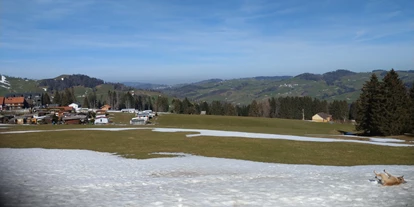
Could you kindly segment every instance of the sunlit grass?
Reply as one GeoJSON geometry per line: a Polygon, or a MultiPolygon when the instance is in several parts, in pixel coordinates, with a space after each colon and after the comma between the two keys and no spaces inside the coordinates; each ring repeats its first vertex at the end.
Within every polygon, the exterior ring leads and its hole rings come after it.
{"type": "MultiPolygon", "coordinates": [[[[282,140],[237,138],[231,137],[185,137],[186,133],[171,133],[153,132],[150,128],[124,131],[71,131],[27,133],[23,134],[0,134],[0,148],[39,148],[62,149],[82,149],[103,152],[115,153],[128,158],[137,158],[142,159],[162,156],[150,154],[156,152],[181,152],[205,156],[248,160],[265,162],[303,164],[330,165],[356,165],[377,164],[414,165],[414,147],[392,147],[353,143],[326,143],[282,140]]],[[[210,116],[182,115],[163,115],[157,117],[155,127],[172,127],[225,130],[296,135],[313,134],[335,134],[337,129],[346,130],[353,130],[353,125],[316,123],[294,120],[236,117],[210,116]]],[[[74,126],[64,125],[55,126],[49,125],[42,125],[38,126],[27,126],[13,127],[1,130],[56,129],[94,127],[98,126],[78,125],[74,126]]],[[[116,120],[122,122],[128,120],[131,114],[117,114],[116,120]]],[[[113,125],[99,127],[115,127],[113,125]]]]}

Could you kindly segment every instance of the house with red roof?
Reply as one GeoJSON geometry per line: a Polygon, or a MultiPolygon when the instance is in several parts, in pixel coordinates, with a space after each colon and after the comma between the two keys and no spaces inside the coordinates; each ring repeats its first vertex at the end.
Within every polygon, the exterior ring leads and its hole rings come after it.
{"type": "Polygon", "coordinates": [[[10,110],[23,109],[28,107],[28,104],[24,97],[9,97],[4,99],[4,108],[8,110],[10,110]]]}

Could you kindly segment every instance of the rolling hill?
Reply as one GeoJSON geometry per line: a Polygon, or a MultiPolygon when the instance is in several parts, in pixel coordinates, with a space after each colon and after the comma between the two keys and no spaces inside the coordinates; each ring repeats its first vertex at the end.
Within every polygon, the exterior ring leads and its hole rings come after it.
{"type": "MultiPolygon", "coordinates": [[[[338,100],[346,100],[349,102],[355,101],[358,97],[363,84],[370,79],[371,74],[375,73],[379,78],[383,78],[387,71],[383,70],[375,70],[371,72],[362,72],[358,73],[342,69],[322,74],[304,73],[293,77],[289,76],[259,77],[235,79],[224,80],[218,79],[213,79],[189,84],[166,88],[161,90],[163,93],[180,98],[186,97],[195,101],[205,101],[209,102],[213,100],[218,100],[225,101],[237,104],[249,104],[253,100],[264,100],[270,97],[291,96],[309,96],[329,101],[338,100]]],[[[411,85],[414,80],[414,71],[398,71],[399,77],[403,80],[407,87],[411,85]]]]}
{"type": "Polygon", "coordinates": [[[61,75],[57,77],[49,79],[36,80],[24,78],[11,77],[4,75],[0,75],[0,96],[4,96],[11,93],[42,93],[46,92],[53,93],[55,90],[62,91],[66,88],[73,87],[78,102],[82,103],[84,96],[95,91],[98,99],[105,100],[108,94],[108,91],[122,92],[133,91],[133,93],[139,95],[157,96],[161,93],[154,91],[135,89],[120,83],[114,83],[106,82],[102,80],[84,75],[75,74],[73,75],[61,75]]]}
{"type": "MultiPolygon", "coordinates": [[[[85,75],[62,75],[55,78],[39,80],[33,80],[25,78],[8,77],[4,75],[0,75],[0,96],[10,93],[41,92],[56,90],[62,90],[68,87],[74,87],[75,95],[80,103],[83,99],[84,95],[95,91],[98,98],[105,99],[109,90],[114,91],[134,91],[134,94],[153,96],[157,96],[161,94],[182,99],[186,97],[194,101],[205,101],[210,102],[214,100],[225,101],[236,104],[249,104],[253,100],[265,100],[270,97],[293,96],[308,96],[330,101],[337,100],[346,100],[349,102],[355,101],[358,97],[363,84],[370,79],[371,74],[375,73],[381,80],[388,71],[384,70],[375,70],[371,72],[360,72],[358,73],[347,70],[341,69],[323,74],[304,73],[296,76],[263,76],[225,80],[221,79],[210,79],[188,84],[182,84],[171,86],[160,84],[153,84],[133,82],[119,83],[110,83],[96,78],[92,78],[85,75]]],[[[407,71],[397,71],[401,80],[409,87],[414,81],[414,70],[407,71]]]]}

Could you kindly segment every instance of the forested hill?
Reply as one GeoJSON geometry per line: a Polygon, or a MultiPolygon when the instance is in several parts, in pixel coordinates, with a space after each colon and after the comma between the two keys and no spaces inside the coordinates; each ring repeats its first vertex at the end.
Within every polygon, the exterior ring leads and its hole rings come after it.
{"type": "MultiPolygon", "coordinates": [[[[371,72],[354,72],[347,70],[342,69],[322,74],[304,73],[293,77],[289,76],[258,77],[226,80],[214,79],[162,89],[163,93],[180,98],[186,97],[195,101],[205,101],[209,102],[214,100],[225,101],[237,104],[248,104],[253,100],[263,100],[272,97],[295,96],[308,96],[328,101],[339,100],[345,100],[349,102],[355,101],[358,97],[363,84],[370,79],[371,74],[374,73],[381,78],[388,72],[385,70],[375,70],[371,72]]],[[[414,70],[408,71],[396,71],[401,79],[409,88],[414,80],[414,70]]]]}
{"type": "Polygon", "coordinates": [[[85,95],[93,93],[99,98],[103,100],[107,98],[109,91],[116,92],[123,92],[125,93],[129,91],[137,95],[157,96],[161,93],[155,91],[141,90],[132,88],[121,83],[114,83],[106,82],[100,79],[78,74],[72,75],[62,75],[55,78],[36,80],[26,78],[12,77],[4,75],[0,75],[0,96],[4,96],[15,93],[19,94],[28,93],[42,93],[47,92],[52,94],[56,91],[63,91],[68,88],[73,88],[77,101],[81,103],[85,95]]]}

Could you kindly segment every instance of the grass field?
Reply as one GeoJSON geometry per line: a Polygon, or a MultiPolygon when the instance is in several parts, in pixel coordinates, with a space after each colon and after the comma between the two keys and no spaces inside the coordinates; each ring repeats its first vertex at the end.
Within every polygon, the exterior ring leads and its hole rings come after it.
{"type": "MultiPolygon", "coordinates": [[[[150,154],[154,152],[181,152],[204,156],[230,158],[266,162],[301,164],[332,165],[365,165],[369,164],[404,165],[414,165],[414,147],[392,147],[353,143],[326,143],[280,140],[213,137],[197,137],[187,138],[184,133],[170,133],[154,132],[149,129],[118,131],[78,131],[44,132],[21,134],[0,134],[0,148],[42,148],[65,149],[84,149],[105,152],[115,153],[128,158],[148,158],[162,156],[150,154]]],[[[338,134],[337,130],[352,131],[354,126],[346,124],[315,123],[297,120],[290,120],[242,117],[207,116],[185,115],[161,115],[154,121],[155,125],[146,127],[165,127],[203,129],[209,129],[250,132],[296,135],[316,134],[328,136],[338,134]]],[[[44,125],[40,126],[18,126],[2,129],[0,131],[21,130],[74,128],[87,127],[98,127],[96,126],[61,126],[44,125]]],[[[119,123],[123,126],[132,127],[124,124],[134,115],[117,113],[112,115],[115,123],[119,123]]],[[[114,127],[110,125],[105,127],[114,127]]]]}

